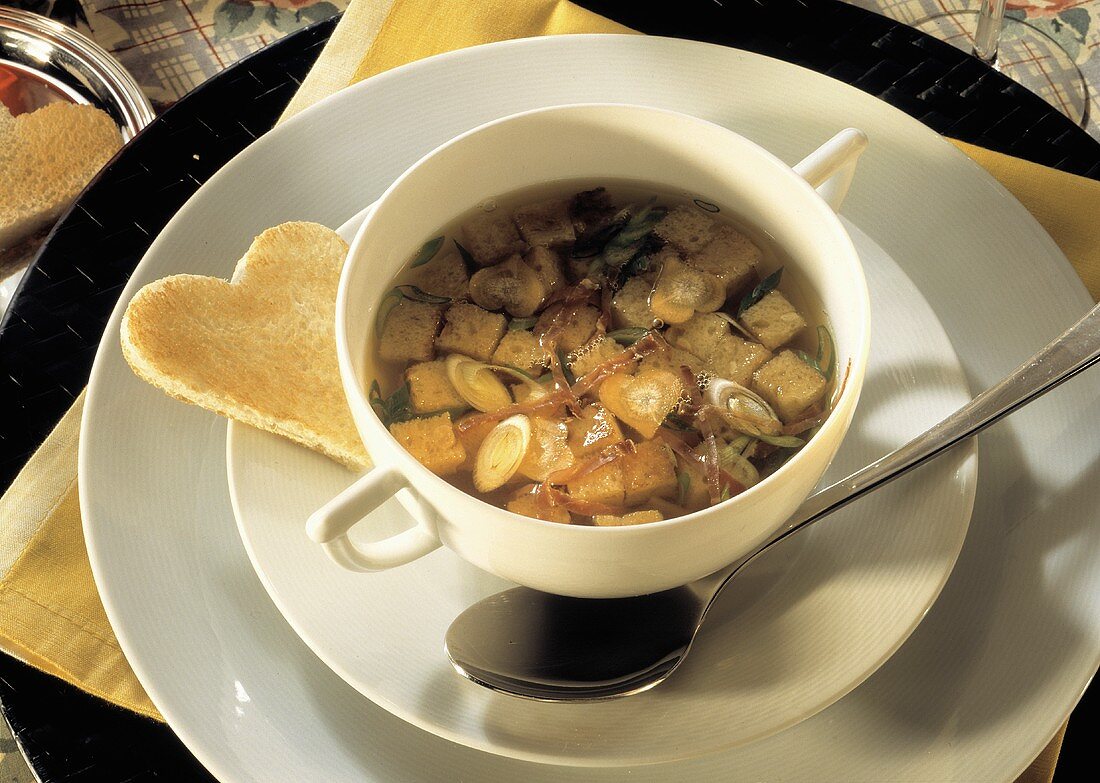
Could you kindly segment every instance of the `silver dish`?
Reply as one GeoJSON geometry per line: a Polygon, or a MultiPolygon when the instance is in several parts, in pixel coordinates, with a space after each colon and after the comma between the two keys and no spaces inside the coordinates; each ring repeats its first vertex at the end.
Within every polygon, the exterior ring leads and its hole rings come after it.
{"type": "Polygon", "coordinates": [[[156,117],[152,107],[134,79],[109,53],[80,33],[53,20],[29,12],[0,6],[0,65],[38,79],[75,102],[95,106],[110,115],[120,127],[124,140],[128,141],[156,117]]]}

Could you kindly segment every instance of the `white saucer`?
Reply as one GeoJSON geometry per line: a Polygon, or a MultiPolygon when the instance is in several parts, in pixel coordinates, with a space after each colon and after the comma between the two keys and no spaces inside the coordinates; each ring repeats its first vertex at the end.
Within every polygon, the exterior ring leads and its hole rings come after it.
{"type": "MultiPolygon", "coordinates": [[[[937,464],[838,514],[831,520],[776,550],[744,574],[736,592],[721,602],[683,670],[662,687],[630,698],[595,704],[548,704],[515,699],[478,687],[454,673],[442,652],[442,641],[449,622],[471,603],[513,585],[469,565],[445,548],[407,566],[381,573],[355,574],[336,566],[304,533],[305,517],[355,480],[355,476],[332,462],[270,434],[231,421],[227,441],[229,487],[239,528],[254,567],[283,615],[320,658],[358,691],[408,722],[456,742],[501,755],[551,763],[623,766],[699,756],[768,736],[821,710],[869,676],[910,634],[939,593],[963,544],[976,486],[976,446],[972,443],[937,464]]],[[[829,484],[912,438],[970,399],[959,361],[932,310],[894,262],[864,234],[848,224],[866,270],[873,303],[872,357],[855,421],[825,480],[829,484]]],[[[390,500],[366,528],[376,538],[414,524],[397,500],[390,500]]],[[[340,230],[350,240],[360,221],[352,221],[340,230]]]]}
{"type": "Polygon", "coordinates": [[[762,740],[690,761],[624,769],[568,768],[513,760],[463,747],[411,726],[369,701],[324,666],[283,620],[252,570],[235,525],[227,489],[224,422],[170,399],[132,376],[121,355],[117,333],[123,307],[140,285],[175,271],[227,276],[256,233],[287,219],[313,219],[336,227],[349,218],[348,204],[366,204],[419,155],[457,133],[494,117],[550,103],[614,100],[664,106],[722,122],[793,162],[845,124],[863,127],[872,139],[844,211],[894,259],[931,304],[951,339],[974,390],[993,383],[1083,313],[1092,302],[1064,257],[1030,215],[982,170],[921,124],[858,90],[789,64],[717,46],[636,36],[570,36],[504,43],[452,53],[397,69],[341,92],[261,138],[209,181],[165,228],[133,276],[105,332],[88,390],[80,455],[81,502],[91,562],[112,625],[141,682],[182,740],[221,781],[425,781],[637,783],[759,781],[774,783],[938,783],[1012,780],[1038,754],[1075,704],[1100,661],[1100,480],[1100,443],[1093,424],[1100,402],[1100,377],[1086,373],[979,437],[982,476],[966,541],[949,582],[916,631],[888,661],[854,691],[807,720],[762,740]]]}

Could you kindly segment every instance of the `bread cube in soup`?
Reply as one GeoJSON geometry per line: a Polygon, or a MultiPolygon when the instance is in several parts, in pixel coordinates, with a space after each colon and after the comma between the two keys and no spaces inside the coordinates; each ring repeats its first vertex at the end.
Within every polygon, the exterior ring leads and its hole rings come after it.
{"type": "Polygon", "coordinates": [[[621,460],[615,460],[592,471],[574,479],[567,484],[568,493],[573,497],[579,500],[617,506],[622,506],[624,497],[624,487],[621,460]]]}
{"type": "Polygon", "coordinates": [[[591,340],[568,355],[568,365],[575,378],[581,378],[600,365],[622,354],[625,349],[618,342],[602,334],[598,334],[591,340]]]}
{"type": "Polygon", "coordinates": [[[460,302],[452,305],[445,311],[444,318],[446,323],[436,342],[436,347],[440,352],[462,354],[486,362],[490,360],[505,331],[507,319],[503,315],[490,312],[472,304],[460,302]]]}
{"type": "Polygon", "coordinates": [[[651,502],[653,509],[662,515],[662,519],[671,519],[686,515],[697,509],[689,509],[674,502],[655,497],[651,502]]]}
{"type": "Polygon", "coordinates": [[[570,201],[570,214],[577,237],[586,232],[598,230],[609,224],[616,212],[614,205],[606,188],[601,187],[577,193],[570,201]]]}
{"type": "Polygon", "coordinates": [[[386,316],[379,341],[379,355],[383,360],[396,362],[427,361],[434,357],[434,344],[441,324],[441,305],[418,302],[403,298],[386,316]]]}
{"type": "Polygon", "coordinates": [[[724,285],[728,297],[746,286],[752,278],[756,267],[762,257],[762,252],[748,237],[729,226],[723,225],[715,230],[713,239],[703,248],[689,257],[689,263],[718,277],[724,285]]]}
{"type": "Polygon", "coordinates": [[[662,443],[651,441],[645,441],[638,444],[633,454],[628,454],[621,458],[623,479],[624,501],[627,505],[644,505],[648,499],[654,497],[671,498],[676,497],[678,487],[675,470],[675,459],[670,449],[662,443]]]}
{"type": "Polygon", "coordinates": [[[792,351],[787,350],[780,353],[757,370],[754,376],[752,388],[772,406],[778,416],[785,422],[793,421],[808,408],[823,399],[827,383],[821,374],[804,362],[792,351]]]}
{"type": "Polygon", "coordinates": [[[458,426],[468,419],[481,414],[476,411],[457,418],[455,430],[457,438],[465,450],[466,456],[463,464],[459,470],[472,472],[475,466],[477,453],[482,443],[498,422],[490,420],[482,422],[468,429],[460,430],[458,426]]]}
{"type": "Polygon", "coordinates": [[[614,295],[611,307],[613,324],[615,328],[649,328],[653,326],[654,317],[649,305],[649,299],[652,289],[651,284],[642,278],[636,276],[628,279],[621,289],[614,295]]]}
{"type": "Polygon", "coordinates": [[[594,524],[598,526],[625,526],[660,521],[664,519],[661,513],[654,509],[631,512],[621,515],[594,515],[593,520],[594,524]]]}
{"type": "Polygon", "coordinates": [[[737,335],[727,334],[721,338],[708,358],[707,369],[715,375],[748,387],[755,371],[772,358],[773,354],[761,344],[753,341],[746,340],[737,335]]]}
{"type": "Polygon", "coordinates": [[[570,217],[568,200],[553,199],[523,206],[517,209],[514,214],[514,220],[523,239],[531,246],[555,246],[573,242],[575,238],[574,228],[570,217]]]}
{"type": "Polygon", "coordinates": [[[389,431],[399,443],[422,464],[437,475],[444,476],[452,474],[464,463],[466,455],[464,447],[457,438],[449,413],[444,413],[438,415],[392,424],[389,431]]]}
{"type": "Polygon", "coordinates": [[[682,349],[706,361],[716,349],[723,338],[730,335],[730,324],[720,316],[713,313],[697,313],[686,322],[670,327],[665,334],[666,338],[671,345],[682,349]]]}
{"type": "Polygon", "coordinates": [[[563,308],[560,303],[549,307],[541,314],[534,329],[536,336],[546,333],[557,320],[564,320],[556,344],[558,350],[568,353],[585,344],[594,334],[600,313],[596,308],[586,305],[559,316],[563,308]]]}
{"type": "Polygon", "coordinates": [[[409,388],[410,398],[413,408],[418,412],[430,412],[448,409],[464,409],[469,406],[459,394],[449,379],[444,360],[413,364],[405,371],[405,378],[409,388]]]}
{"type": "Polygon", "coordinates": [[[439,252],[429,263],[411,269],[408,274],[408,283],[416,286],[427,293],[457,300],[467,295],[469,279],[466,264],[456,250],[439,252]]]}
{"type": "Polygon", "coordinates": [[[741,317],[741,321],[745,326],[764,346],[773,351],[791,340],[806,326],[806,322],[781,292],[774,290],[767,294],[758,302],[745,310],[741,317]]]}
{"type": "Polygon", "coordinates": [[[569,447],[578,458],[585,458],[598,453],[606,447],[620,442],[625,439],[616,418],[603,406],[597,403],[593,403],[582,410],[579,416],[571,417],[567,423],[569,434],[569,447]]]}
{"type": "Polygon", "coordinates": [[[683,253],[689,254],[700,252],[714,237],[714,221],[702,211],[696,208],[680,206],[669,212],[654,228],[655,234],[683,253]]]}
{"type": "Polygon", "coordinates": [[[535,377],[540,375],[547,362],[547,355],[532,332],[517,329],[506,331],[492,355],[492,363],[517,368],[535,377]]]}
{"type": "Polygon", "coordinates": [[[521,253],[527,248],[510,214],[499,209],[489,212],[482,212],[469,219],[462,227],[463,244],[479,266],[491,266],[516,253],[521,253]]]}
{"type": "Polygon", "coordinates": [[[532,248],[525,254],[524,260],[538,275],[548,296],[566,284],[564,269],[564,264],[560,256],[554,251],[542,246],[537,246],[532,248]]]}
{"type": "Polygon", "coordinates": [[[520,515],[566,524],[571,523],[571,513],[561,506],[551,506],[539,503],[533,493],[524,493],[509,501],[506,505],[507,510],[520,515]]]}

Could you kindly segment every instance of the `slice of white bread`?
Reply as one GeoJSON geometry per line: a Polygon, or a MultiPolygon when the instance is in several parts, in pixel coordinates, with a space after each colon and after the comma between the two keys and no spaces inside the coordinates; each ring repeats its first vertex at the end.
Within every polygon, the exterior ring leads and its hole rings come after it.
{"type": "Polygon", "coordinates": [[[15,117],[0,103],[0,249],[10,247],[53,223],[100,169],[123,144],[118,126],[106,113],[94,107],[58,102],[15,117]]]}
{"type": "Polygon", "coordinates": [[[235,269],[232,281],[196,275],[175,275],[145,285],[129,303],[120,329],[124,356],[137,375],[172,396],[249,425],[281,435],[359,471],[371,464],[355,427],[341,383],[335,344],[335,302],[340,273],[349,246],[333,231],[316,223],[290,222],[267,230],[255,239],[235,269]]]}

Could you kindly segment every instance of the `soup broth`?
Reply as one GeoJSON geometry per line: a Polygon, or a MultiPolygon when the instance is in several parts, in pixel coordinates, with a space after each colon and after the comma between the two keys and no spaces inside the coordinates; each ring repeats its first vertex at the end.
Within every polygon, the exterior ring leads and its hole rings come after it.
{"type": "Polygon", "coordinates": [[[372,344],[380,374],[371,382],[371,405],[390,431],[421,463],[463,491],[516,513],[561,523],[607,525],[638,524],[676,517],[722,502],[759,482],[806,443],[826,417],[838,385],[835,349],[823,312],[770,238],[705,199],[630,182],[567,182],[531,189],[486,201],[427,241],[401,272],[381,308],[372,344]]]}

